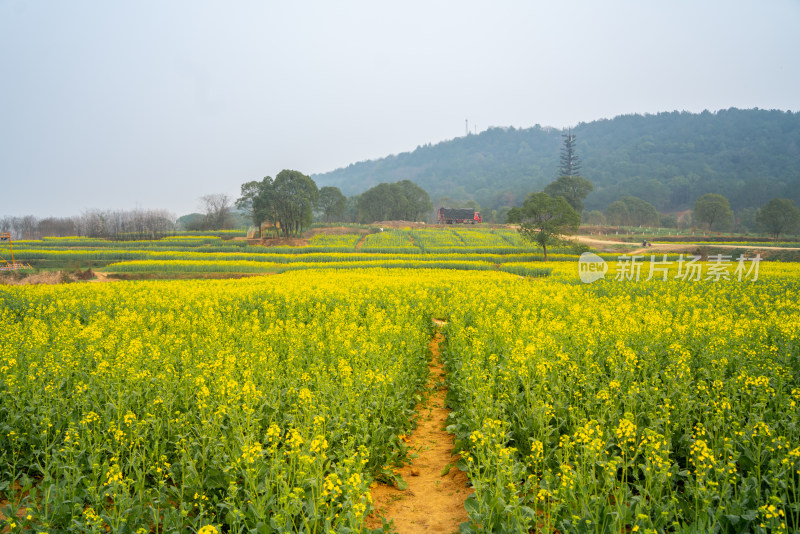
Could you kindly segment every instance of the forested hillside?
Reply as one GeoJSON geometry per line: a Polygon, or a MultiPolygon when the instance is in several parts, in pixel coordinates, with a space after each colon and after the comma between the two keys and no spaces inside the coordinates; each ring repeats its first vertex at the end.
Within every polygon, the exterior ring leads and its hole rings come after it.
{"type": "MultiPolygon", "coordinates": [[[[582,175],[593,182],[595,190],[585,200],[586,209],[603,209],[615,200],[631,195],[645,199],[664,212],[691,208],[696,198],[705,193],[720,193],[728,198],[734,210],[750,207],[759,207],[775,197],[791,198],[800,205],[800,114],[780,111],[731,109],[710,113],[671,112],[652,115],[628,115],[579,125],[572,129],[577,138],[576,148],[583,163],[582,175]]],[[[451,204],[474,200],[486,211],[520,204],[527,193],[540,190],[556,178],[563,131],[537,126],[528,129],[497,128],[433,145],[420,146],[412,152],[360,163],[313,177],[318,184],[338,186],[346,195],[358,194],[379,183],[410,179],[427,191],[436,204],[447,198],[451,204]]]]}

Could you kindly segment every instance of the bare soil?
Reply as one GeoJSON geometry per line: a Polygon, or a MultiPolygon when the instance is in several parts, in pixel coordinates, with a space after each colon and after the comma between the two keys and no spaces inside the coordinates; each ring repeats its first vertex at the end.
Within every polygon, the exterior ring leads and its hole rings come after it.
{"type": "Polygon", "coordinates": [[[95,276],[96,278],[91,281],[96,282],[108,282],[109,280],[109,274],[104,272],[95,272],[95,276]]]}
{"type": "MultiPolygon", "coordinates": [[[[29,509],[23,506],[18,506],[18,502],[27,496],[29,492],[21,492],[22,488],[17,481],[13,481],[10,491],[14,493],[17,500],[13,503],[7,499],[0,500],[0,521],[4,521],[9,518],[2,512],[10,506],[16,509],[14,516],[18,520],[22,520],[27,516],[30,511],[29,509]]],[[[11,531],[11,530],[7,525],[1,532],[5,534],[11,531]]]]}
{"type": "MultiPolygon", "coordinates": [[[[15,514],[16,519],[21,522],[29,513],[29,509],[23,507],[19,507],[15,514]]],[[[0,503],[0,509],[4,509],[11,504],[9,500],[2,500],[0,503]]],[[[6,526],[1,532],[4,534],[11,532],[10,527],[6,526]]],[[[0,514],[0,521],[4,521],[8,519],[1,511],[0,514]]]]}
{"type": "Polygon", "coordinates": [[[75,271],[71,272],[65,271],[50,271],[31,274],[15,272],[9,273],[4,273],[0,278],[0,284],[13,285],[50,285],[91,280],[95,277],[95,274],[90,268],[85,271],[75,271]]]}
{"type": "Polygon", "coordinates": [[[463,503],[472,492],[468,485],[468,477],[455,466],[460,457],[454,450],[453,436],[444,430],[449,412],[445,404],[446,388],[444,384],[445,375],[439,356],[439,345],[444,337],[438,331],[429,344],[432,355],[427,389],[432,393],[417,406],[417,427],[408,440],[409,451],[419,451],[410,464],[398,469],[398,473],[409,485],[404,491],[393,486],[375,483],[371,490],[375,511],[367,519],[366,528],[381,528],[382,519],[392,523],[392,530],[401,534],[427,532],[455,533],[459,531],[459,525],[469,519],[463,503]]]}
{"type": "Polygon", "coordinates": [[[99,283],[126,280],[163,280],[186,279],[236,279],[261,276],[268,276],[275,275],[275,273],[159,273],[155,272],[149,273],[120,273],[93,271],[89,269],[85,271],[74,272],[58,271],[51,271],[32,274],[4,273],[0,278],[0,285],[53,285],[77,282],[86,282],[99,283]]]}
{"type": "Polygon", "coordinates": [[[268,238],[264,239],[248,239],[248,245],[256,245],[268,247],[285,246],[291,246],[296,247],[307,246],[309,243],[309,239],[305,238],[268,238]]]}
{"type": "Polygon", "coordinates": [[[615,252],[623,251],[627,254],[638,254],[660,252],[664,253],[666,252],[694,254],[700,248],[727,249],[740,249],[755,250],[763,252],[762,257],[771,252],[792,251],[800,250],[800,247],[772,247],[761,245],[732,245],[717,243],[655,243],[648,247],[641,247],[639,243],[628,243],[606,239],[601,239],[585,236],[576,236],[576,239],[580,242],[604,251],[615,252]]]}
{"type": "Polygon", "coordinates": [[[579,242],[604,251],[612,251],[616,252],[622,249],[629,250],[636,248],[638,245],[634,243],[627,243],[610,239],[602,239],[580,235],[574,237],[579,242]]]}

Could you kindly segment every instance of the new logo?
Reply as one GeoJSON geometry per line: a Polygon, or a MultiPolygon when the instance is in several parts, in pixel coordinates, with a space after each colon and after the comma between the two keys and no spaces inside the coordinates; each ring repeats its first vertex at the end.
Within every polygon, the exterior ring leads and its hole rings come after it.
{"type": "Polygon", "coordinates": [[[580,256],[578,265],[580,280],[584,283],[591,283],[604,277],[608,270],[608,265],[606,261],[596,254],[589,252],[585,252],[580,256]]]}

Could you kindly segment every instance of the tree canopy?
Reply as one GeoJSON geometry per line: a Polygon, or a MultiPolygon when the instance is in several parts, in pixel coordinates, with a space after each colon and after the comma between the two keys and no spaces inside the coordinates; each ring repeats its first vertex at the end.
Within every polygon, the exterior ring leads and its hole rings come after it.
{"type": "Polygon", "coordinates": [[[315,210],[321,213],[325,218],[325,222],[329,223],[333,220],[341,220],[344,216],[347,206],[347,198],[341,192],[340,188],[330,186],[320,188],[317,202],[315,206],[315,210]]]}
{"type": "Polygon", "coordinates": [[[564,197],[571,206],[579,213],[583,211],[584,207],[583,201],[586,197],[593,189],[592,183],[579,175],[561,175],[557,180],[547,185],[543,191],[553,197],[558,196],[564,197]]]}
{"type": "Polygon", "coordinates": [[[696,201],[694,206],[693,215],[695,221],[708,224],[709,230],[712,230],[715,224],[719,227],[729,224],[733,221],[733,213],[731,209],[727,198],[719,194],[709,193],[699,197],[696,201]]]}
{"type": "Polygon", "coordinates": [[[796,232],[800,227],[800,209],[796,207],[791,199],[774,198],[756,212],[755,219],[758,225],[770,234],[777,240],[780,235],[784,233],[796,232]]]}
{"type": "Polygon", "coordinates": [[[547,193],[541,192],[528,195],[521,209],[521,218],[522,222],[519,231],[524,238],[542,247],[544,254],[544,260],[547,261],[547,247],[564,242],[564,236],[576,233],[581,221],[580,216],[563,197],[550,197],[547,193]]]}
{"type": "Polygon", "coordinates": [[[511,224],[518,224],[522,222],[522,210],[519,206],[515,206],[508,210],[506,217],[506,223],[511,224]]]}
{"type": "Polygon", "coordinates": [[[432,209],[432,203],[428,193],[409,180],[404,180],[394,183],[382,183],[364,192],[358,199],[359,222],[368,223],[379,221],[396,220],[418,221],[425,217],[432,209]]]}
{"type": "Polygon", "coordinates": [[[627,196],[610,204],[605,211],[605,219],[610,224],[618,226],[653,226],[659,224],[660,217],[655,207],[648,202],[640,198],[631,196],[627,196]]]}
{"type": "Polygon", "coordinates": [[[586,213],[584,213],[582,217],[585,222],[590,225],[604,225],[608,222],[605,216],[600,210],[593,210],[586,213]]]}
{"type": "MultiPolygon", "coordinates": [[[[236,208],[247,217],[251,219],[252,223],[257,227],[264,219],[262,214],[256,214],[254,207],[254,200],[259,194],[263,186],[262,182],[256,181],[250,181],[241,185],[240,190],[240,196],[235,202],[236,208]]],[[[263,179],[271,181],[270,176],[263,179]]]]}
{"type": "Polygon", "coordinates": [[[281,232],[286,236],[298,236],[312,223],[313,207],[317,200],[319,193],[315,182],[309,177],[296,170],[283,170],[273,179],[268,176],[259,182],[247,182],[241,186],[242,195],[237,201],[237,206],[249,212],[255,225],[259,226],[262,222],[280,223],[281,232]]]}

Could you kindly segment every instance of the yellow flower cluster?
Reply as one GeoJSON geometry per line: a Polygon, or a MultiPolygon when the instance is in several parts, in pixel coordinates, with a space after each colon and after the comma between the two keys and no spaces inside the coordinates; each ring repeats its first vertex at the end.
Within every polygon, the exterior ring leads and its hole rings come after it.
{"type": "Polygon", "coordinates": [[[34,466],[30,451],[53,450],[45,464],[55,487],[72,488],[88,499],[87,517],[115,530],[123,519],[132,531],[150,527],[153,515],[150,503],[195,509],[164,530],[187,531],[181,523],[198,515],[195,531],[209,523],[234,522],[240,530],[271,520],[287,531],[308,519],[306,509],[328,510],[313,516],[320,530],[327,528],[359,530],[369,509],[372,469],[399,454],[389,437],[410,426],[406,410],[426,378],[431,315],[442,308],[439,273],[348,271],[344,273],[300,273],[262,279],[125,283],[0,288],[0,318],[6,327],[0,331],[2,379],[2,410],[27,415],[1,436],[0,459],[34,466]],[[175,504],[178,487],[205,497],[175,504]],[[22,449],[17,436],[24,432],[39,440],[22,449]]]}
{"type": "MultiPolygon", "coordinates": [[[[506,438],[497,447],[524,444],[516,460],[527,472],[518,479],[537,478],[539,487],[522,506],[537,505],[541,517],[566,518],[573,526],[614,523],[608,529],[653,531],[726,529],[702,514],[715,501],[723,508],[732,497],[759,486],[761,504],[776,497],[775,509],[788,509],[796,504],[796,477],[800,472],[800,455],[792,456],[800,445],[795,359],[800,356],[800,301],[785,297],[800,290],[800,268],[796,265],[762,264],[758,282],[655,280],[634,285],[609,280],[588,284],[574,283],[575,277],[555,263],[550,279],[540,284],[503,280],[484,283],[478,291],[465,285],[453,291],[451,312],[448,319],[446,353],[452,361],[451,395],[458,400],[453,428],[469,437],[466,454],[472,475],[484,479],[498,474],[493,459],[480,453],[488,442],[483,424],[487,418],[506,422],[506,438]],[[677,510],[672,503],[679,501],[695,505],[696,516],[677,510]],[[644,515],[636,524],[615,521],[644,515]],[[618,519],[602,518],[607,509],[613,509],[618,519]],[[555,495],[557,499],[534,499],[533,495],[555,495]]],[[[502,529],[522,531],[537,528],[520,509],[510,508],[502,529]]],[[[491,509],[496,489],[484,481],[475,487],[480,509],[491,509]]]]}

